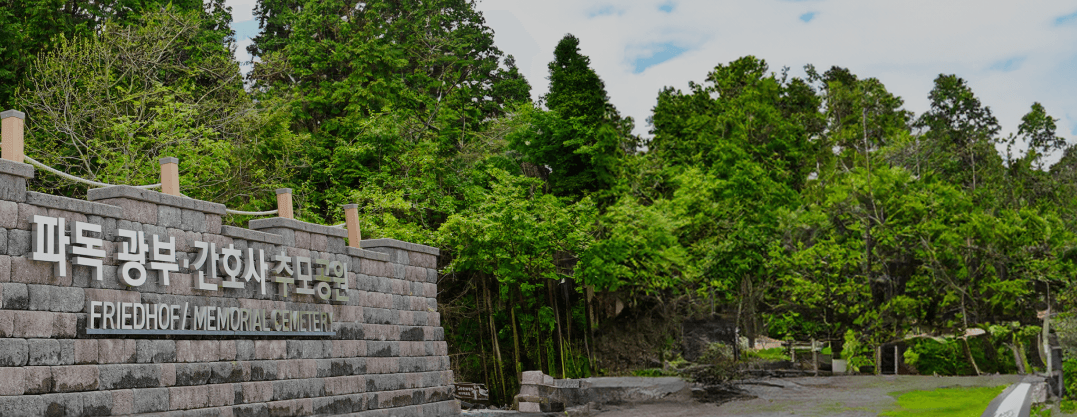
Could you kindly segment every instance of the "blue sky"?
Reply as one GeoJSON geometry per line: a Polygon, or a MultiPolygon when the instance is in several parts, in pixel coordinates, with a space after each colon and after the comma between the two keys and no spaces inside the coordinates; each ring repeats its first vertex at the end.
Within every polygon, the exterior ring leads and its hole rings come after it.
{"type": "MultiPolygon", "coordinates": [[[[527,76],[536,98],[548,91],[546,66],[558,41],[567,32],[581,38],[581,48],[605,82],[613,104],[636,119],[637,133],[647,135],[646,122],[658,91],[664,87],[686,88],[689,81],[701,81],[714,66],[750,54],[767,60],[773,72],[789,66],[791,76],[802,75],[805,63],[824,69],[835,65],[845,67],[861,77],[877,77],[894,93],[904,97],[907,109],[919,114],[928,109],[927,95],[940,72],[965,78],[982,101],[992,109],[1002,124],[1004,135],[1014,131],[1033,102],[1040,101],[1059,122],[1059,133],[1073,144],[1077,139],[1077,20],[1077,2],[1044,0],[1031,7],[1023,2],[971,0],[906,0],[899,2],[852,0],[621,0],[613,1],[549,0],[538,2],[515,0],[479,0],[478,7],[495,33],[495,43],[504,51],[515,56],[522,72],[527,76]]],[[[230,0],[240,43],[237,58],[246,59],[244,38],[258,33],[250,12],[256,0],[230,0]]]]}

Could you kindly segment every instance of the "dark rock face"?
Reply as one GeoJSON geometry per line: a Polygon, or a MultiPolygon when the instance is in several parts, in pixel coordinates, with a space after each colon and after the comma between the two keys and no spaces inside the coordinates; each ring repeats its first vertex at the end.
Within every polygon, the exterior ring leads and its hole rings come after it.
{"type": "Polygon", "coordinates": [[[734,319],[716,316],[711,318],[688,320],[683,323],[683,337],[682,346],[684,359],[691,361],[696,361],[711,343],[721,342],[730,345],[735,345],[736,337],[736,323],[734,319]]]}

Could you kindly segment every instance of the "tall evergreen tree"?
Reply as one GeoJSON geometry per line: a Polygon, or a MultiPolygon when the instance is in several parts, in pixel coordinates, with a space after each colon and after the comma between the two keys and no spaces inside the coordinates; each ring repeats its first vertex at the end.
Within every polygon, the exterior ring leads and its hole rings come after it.
{"type": "Polygon", "coordinates": [[[527,162],[545,168],[551,187],[556,194],[578,196],[585,192],[604,189],[613,184],[619,159],[627,153],[634,153],[639,140],[632,136],[633,120],[629,117],[622,117],[610,102],[603,82],[590,65],[590,58],[580,53],[578,37],[567,33],[555,47],[554,60],[549,63],[550,91],[542,98],[549,110],[548,114],[536,114],[534,131],[529,135],[521,136],[516,139],[517,148],[523,151],[527,162]]]}

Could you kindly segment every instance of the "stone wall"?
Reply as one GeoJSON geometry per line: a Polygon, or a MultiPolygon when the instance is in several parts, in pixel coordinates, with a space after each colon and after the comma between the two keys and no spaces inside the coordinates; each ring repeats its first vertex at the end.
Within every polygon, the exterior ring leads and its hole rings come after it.
{"type": "Polygon", "coordinates": [[[345,246],[345,230],[281,218],[251,220],[249,229],[221,225],[225,206],[128,187],[114,187],[90,190],[87,201],[26,191],[26,182],[34,177],[32,166],[0,160],[0,416],[33,415],[119,415],[149,413],[208,416],[347,414],[378,416],[435,416],[459,414],[459,407],[449,391],[453,380],[436,302],[436,248],[386,239],[362,241],[362,249],[345,246]],[[330,303],[309,295],[280,296],[277,284],[269,285],[264,296],[256,285],[225,291],[196,290],[196,271],[185,266],[170,274],[170,285],[162,285],[158,272],[149,272],[145,285],[130,287],[118,275],[117,251],[122,251],[118,229],[143,231],[148,239],[175,237],[177,264],[194,262],[196,241],[231,247],[338,261],[347,266],[347,302],[330,303]],[[305,310],[332,313],[332,337],[87,334],[90,301],[205,305],[225,308],[305,310]],[[72,255],[67,253],[66,277],[58,274],[54,263],[31,260],[34,215],[65,219],[69,227],[76,222],[99,224],[105,252],[102,281],[94,278],[90,267],[70,264],[72,255]]]}

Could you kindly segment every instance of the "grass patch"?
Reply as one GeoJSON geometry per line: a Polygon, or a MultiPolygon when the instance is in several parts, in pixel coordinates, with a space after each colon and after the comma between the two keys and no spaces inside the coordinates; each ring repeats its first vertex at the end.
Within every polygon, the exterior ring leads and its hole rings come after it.
{"type": "Polygon", "coordinates": [[[942,388],[931,391],[918,391],[891,393],[897,399],[898,409],[879,414],[882,416],[895,417],[912,417],[927,416],[950,417],[980,417],[992,399],[999,395],[1007,386],[970,388],[966,387],[942,388]]]}
{"type": "Polygon", "coordinates": [[[785,354],[784,349],[780,347],[775,348],[756,350],[748,350],[744,351],[744,356],[749,359],[756,358],[772,361],[790,360],[789,356],[785,354]]]}
{"type": "Polygon", "coordinates": [[[658,377],[677,376],[678,374],[673,371],[668,371],[661,368],[650,368],[646,369],[640,369],[634,370],[630,373],[634,376],[641,377],[658,377]]]}

